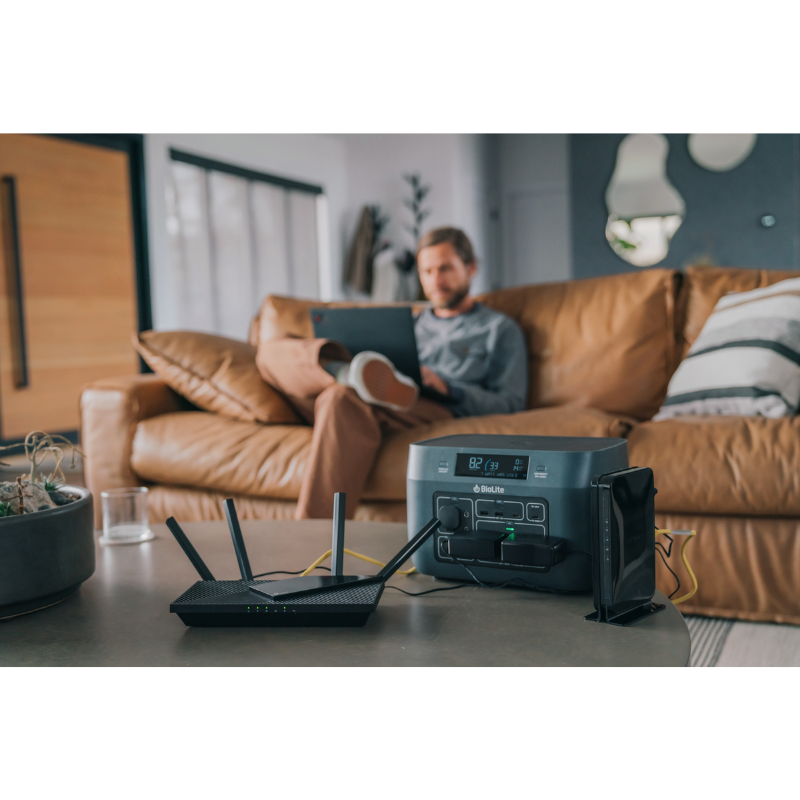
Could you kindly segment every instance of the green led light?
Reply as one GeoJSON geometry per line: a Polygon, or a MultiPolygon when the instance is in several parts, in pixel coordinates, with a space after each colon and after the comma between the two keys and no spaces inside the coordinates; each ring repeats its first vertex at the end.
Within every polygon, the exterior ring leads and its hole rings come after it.
{"type": "Polygon", "coordinates": [[[512,527],[507,527],[506,530],[509,531],[513,532],[515,529],[512,527]]]}

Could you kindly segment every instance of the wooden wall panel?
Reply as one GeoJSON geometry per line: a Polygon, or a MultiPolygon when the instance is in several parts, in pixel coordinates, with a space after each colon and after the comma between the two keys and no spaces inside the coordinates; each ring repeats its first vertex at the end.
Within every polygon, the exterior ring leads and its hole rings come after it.
{"type": "MultiPolygon", "coordinates": [[[[34,428],[56,431],[77,429],[79,397],[82,385],[99,378],[138,372],[138,360],[130,343],[137,324],[134,253],[127,153],[46,137],[23,135],[0,135],[0,175],[13,175],[16,181],[30,383],[27,388],[15,388],[12,373],[7,264],[0,264],[0,433],[4,439],[22,436],[34,428]]],[[[6,246],[0,247],[0,259],[5,259],[6,246]]]]}

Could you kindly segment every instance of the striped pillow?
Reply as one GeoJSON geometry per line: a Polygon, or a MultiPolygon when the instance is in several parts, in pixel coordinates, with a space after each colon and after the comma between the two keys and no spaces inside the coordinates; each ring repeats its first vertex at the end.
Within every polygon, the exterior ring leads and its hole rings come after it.
{"type": "Polygon", "coordinates": [[[670,381],[667,396],[654,421],[684,415],[710,414],[779,417],[795,414],[800,400],[800,278],[792,278],[768,287],[747,292],[729,294],[720,299],[690,350],[670,381]]]}

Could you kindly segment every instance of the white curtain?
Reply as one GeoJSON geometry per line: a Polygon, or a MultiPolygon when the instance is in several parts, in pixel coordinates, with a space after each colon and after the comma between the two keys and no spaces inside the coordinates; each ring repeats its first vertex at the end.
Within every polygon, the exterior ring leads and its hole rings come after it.
{"type": "Polygon", "coordinates": [[[289,191],[287,204],[289,213],[290,249],[292,269],[291,273],[293,278],[292,293],[301,297],[313,298],[318,297],[319,283],[317,232],[317,196],[305,192],[289,191]]]}
{"type": "Polygon", "coordinates": [[[171,179],[167,187],[168,228],[177,293],[179,327],[243,339],[247,337],[250,322],[264,297],[270,293],[319,298],[320,257],[318,235],[318,196],[309,192],[290,190],[262,181],[247,179],[171,160],[171,179]]]}
{"type": "Polygon", "coordinates": [[[259,224],[251,226],[254,232],[254,244],[253,251],[257,268],[254,272],[256,280],[253,290],[257,297],[262,298],[269,294],[292,294],[291,276],[289,268],[289,237],[285,234],[288,229],[286,191],[279,187],[260,182],[251,182],[250,187],[252,216],[259,220],[259,224]]]}

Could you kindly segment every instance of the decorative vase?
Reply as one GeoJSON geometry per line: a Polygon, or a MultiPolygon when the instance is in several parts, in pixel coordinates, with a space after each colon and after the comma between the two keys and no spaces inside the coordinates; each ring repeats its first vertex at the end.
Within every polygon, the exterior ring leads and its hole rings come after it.
{"type": "Polygon", "coordinates": [[[79,495],[79,500],[55,508],[0,519],[0,620],[42,609],[60,602],[75,593],[83,582],[93,574],[95,569],[95,551],[92,495],[86,488],[65,485],[65,491],[79,495]]]}

